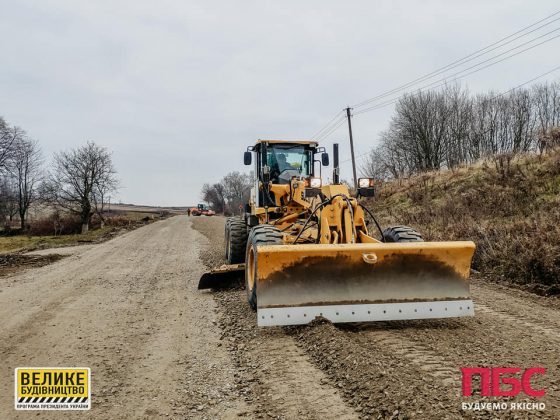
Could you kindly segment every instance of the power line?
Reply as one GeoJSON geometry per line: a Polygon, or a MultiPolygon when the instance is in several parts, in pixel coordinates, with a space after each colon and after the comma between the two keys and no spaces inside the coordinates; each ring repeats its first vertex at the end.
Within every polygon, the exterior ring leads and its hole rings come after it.
{"type": "Polygon", "coordinates": [[[354,115],[358,115],[364,113],[369,112],[373,110],[378,109],[397,103],[400,96],[395,99],[392,99],[388,101],[383,102],[374,106],[363,109],[354,113],[354,115]]]}
{"type": "MultiPolygon", "coordinates": [[[[355,157],[356,160],[360,159],[370,154],[370,152],[365,152],[355,157]]],[[[352,158],[348,158],[348,159],[343,160],[339,163],[342,164],[348,162],[349,162],[353,159],[352,158]]]]}
{"type": "MultiPolygon", "coordinates": [[[[453,77],[455,81],[459,78],[463,78],[500,63],[508,59],[516,56],[560,37],[560,35],[556,35],[545,40],[539,43],[526,48],[496,61],[479,68],[475,68],[478,66],[494,59],[521,46],[534,41],[542,36],[527,42],[489,59],[483,61],[477,64],[447,77],[423,86],[414,92],[419,93],[429,88],[429,90],[434,90],[440,87],[444,86],[448,83],[447,79],[453,77]],[[460,74],[474,68],[475,69],[462,75],[460,74]],[[441,84],[432,87],[435,83],[439,83],[441,84]]],[[[363,109],[354,113],[356,115],[384,107],[398,102],[399,96],[389,101],[363,109]]],[[[560,30],[560,28],[558,28],[552,32],[560,30]]],[[[550,34],[548,33],[544,35],[550,34]]]]}
{"type": "Polygon", "coordinates": [[[322,136],[316,139],[316,141],[320,142],[324,140],[334,133],[337,129],[345,123],[346,119],[345,115],[344,117],[343,115],[339,120],[336,125],[332,127],[329,131],[325,132],[322,136]]]}
{"type": "MultiPolygon", "coordinates": [[[[559,17],[535,28],[534,27],[558,15],[560,10],[503,38],[462,58],[411,81],[353,106],[360,107],[379,99],[383,98],[441,74],[465,64],[539,30],[559,20],[559,17]],[[534,28],[528,32],[525,31],[534,28]]],[[[434,90],[447,84],[450,77],[454,80],[463,78],[495,65],[560,37],[560,35],[554,36],[495,61],[496,59],[545,37],[559,30],[559,27],[522,43],[455,73],[418,88],[415,92],[419,93],[427,89],[434,90]]],[[[322,128],[311,137],[319,142],[324,140],[333,134],[345,121],[345,116],[340,114],[345,110],[341,110],[322,128]]],[[[401,95],[353,113],[355,115],[376,110],[397,103],[401,95]]],[[[541,77],[551,73],[558,69],[556,68],[548,72],[522,84],[498,96],[506,94],[541,77]]],[[[368,153],[356,157],[361,158],[368,153]]],[[[349,160],[340,162],[344,163],[349,160]]]]}
{"type": "MultiPolygon", "coordinates": [[[[482,61],[472,66],[455,73],[451,75],[429,84],[422,87],[421,89],[428,87],[432,85],[440,82],[446,80],[451,77],[455,77],[460,74],[484,64],[504,55],[510,52],[533,42],[544,37],[560,30],[560,27],[547,33],[507,50],[488,59],[482,61]]],[[[503,59],[507,59],[517,55],[560,37],[560,35],[556,35],[545,40],[539,43],[527,48],[517,52],[517,53],[506,57],[503,59]]],[[[504,60],[499,60],[493,64],[499,63],[504,60]]]]}
{"type": "Polygon", "coordinates": [[[411,81],[366,100],[353,105],[354,108],[363,106],[367,104],[402,90],[440,74],[457,67],[513,42],[559,20],[560,20],[560,17],[553,20],[530,31],[516,37],[519,34],[559,14],[560,14],[560,10],[550,15],[509,35],[466,56],[411,81]],[[503,41],[505,41],[513,37],[514,38],[504,43],[503,41]]]}
{"type": "MultiPolygon", "coordinates": [[[[560,14],[560,10],[553,13],[501,39],[471,53],[464,57],[454,61],[427,74],[402,85],[367,100],[354,105],[354,107],[360,107],[379,99],[383,98],[438,75],[467,63],[488,53],[511,43],[559,20],[559,17],[535,28],[534,27],[560,14]],[[525,32],[533,27],[531,31],[525,32]]],[[[342,125],[340,117],[344,110],[341,110],[322,128],[310,138],[320,141],[328,137],[342,125]]],[[[556,29],[545,34],[517,46],[489,59],[456,73],[454,76],[492,60],[500,56],[530,43],[557,30],[556,29]]],[[[356,112],[355,115],[384,107],[396,103],[397,99],[393,99],[356,112]]],[[[445,80],[445,78],[423,87],[422,89],[445,80]]],[[[475,73],[476,71],[463,75],[463,77],[475,73]]],[[[489,66],[484,66],[481,70],[489,66]]],[[[493,64],[501,62],[502,60],[493,64]]]]}
{"type": "Polygon", "coordinates": [[[556,71],[560,70],[560,66],[558,66],[538,76],[519,85],[518,85],[511,89],[505,92],[499,94],[495,96],[490,99],[491,100],[497,99],[497,98],[508,94],[526,85],[552,73],[556,71]]]}
{"type": "Polygon", "coordinates": [[[329,121],[326,125],[313,135],[309,138],[314,139],[320,137],[321,135],[337,118],[338,117],[344,112],[341,110],[330,120],[329,121]]]}
{"type": "MultiPolygon", "coordinates": [[[[508,94],[524,86],[550,74],[556,71],[560,70],[560,65],[553,68],[546,72],[541,74],[514,87],[489,99],[493,100],[497,98],[508,94]]],[[[370,154],[370,152],[366,152],[356,156],[356,160],[364,157],[370,154]]],[[[340,165],[341,164],[351,161],[351,158],[349,158],[344,160],[340,161],[340,165]]],[[[365,111],[360,111],[363,112],[365,111]]]]}

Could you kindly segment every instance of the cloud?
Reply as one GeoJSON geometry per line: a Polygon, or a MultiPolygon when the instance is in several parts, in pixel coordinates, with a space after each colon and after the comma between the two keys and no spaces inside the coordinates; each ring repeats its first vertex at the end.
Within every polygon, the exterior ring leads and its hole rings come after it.
{"type": "MultiPolygon", "coordinates": [[[[3,44],[3,59],[0,68],[0,115],[22,127],[39,140],[47,154],[92,140],[111,148],[124,187],[119,197],[126,202],[168,205],[197,203],[202,183],[216,181],[229,171],[242,169],[242,151],[257,138],[303,138],[312,135],[340,109],[429,72],[553,12],[556,4],[551,1],[539,2],[539,8],[522,1],[470,2],[429,1],[342,2],[332,1],[158,1],[23,1],[3,4],[0,34],[3,44]]],[[[467,79],[471,90],[508,89],[558,64],[553,62],[558,43],[553,42],[467,79]]],[[[376,141],[377,133],[386,127],[392,110],[388,108],[354,118],[357,151],[367,151],[376,141]]],[[[344,126],[331,137],[346,143],[344,126]]]]}

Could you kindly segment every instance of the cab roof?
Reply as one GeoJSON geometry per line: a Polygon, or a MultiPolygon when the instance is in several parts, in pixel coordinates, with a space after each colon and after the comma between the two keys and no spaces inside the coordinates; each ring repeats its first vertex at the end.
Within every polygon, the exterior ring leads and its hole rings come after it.
{"type": "Polygon", "coordinates": [[[317,146],[318,142],[310,140],[288,140],[268,139],[257,139],[256,144],[264,143],[279,144],[295,144],[312,145],[317,146]]]}

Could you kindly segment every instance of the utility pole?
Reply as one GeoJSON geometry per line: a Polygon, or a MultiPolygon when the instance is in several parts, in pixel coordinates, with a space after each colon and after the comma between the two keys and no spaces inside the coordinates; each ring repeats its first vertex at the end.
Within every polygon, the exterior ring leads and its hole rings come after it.
{"type": "Polygon", "coordinates": [[[333,184],[337,184],[336,185],[340,184],[340,178],[339,157],[339,144],[334,142],[333,147],[333,184]]]}
{"type": "Polygon", "coordinates": [[[348,123],[349,133],[350,147],[353,173],[354,187],[357,191],[358,186],[357,183],[356,166],[353,139],[351,120],[351,108],[347,106],[346,110],[348,123]]]}

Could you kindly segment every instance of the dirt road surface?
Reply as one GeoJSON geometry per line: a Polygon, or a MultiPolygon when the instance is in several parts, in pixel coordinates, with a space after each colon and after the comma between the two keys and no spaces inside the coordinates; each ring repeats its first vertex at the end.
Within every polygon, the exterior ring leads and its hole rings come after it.
{"type": "Polygon", "coordinates": [[[66,249],[64,258],[49,265],[0,278],[0,415],[1,419],[37,417],[37,412],[16,412],[13,408],[13,376],[16,366],[88,366],[92,372],[92,410],[81,412],[41,412],[39,418],[198,418],[202,419],[263,418],[307,419],[405,418],[560,418],[560,311],[552,301],[478,281],[472,286],[477,312],[475,318],[333,326],[325,322],[303,327],[256,328],[255,314],[246,306],[244,291],[239,288],[218,292],[196,291],[197,280],[206,267],[222,264],[223,218],[177,216],[144,227],[98,245],[66,249]],[[461,397],[461,366],[518,367],[546,366],[547,374],[533,380],[533,388],[546,388],[546,396],[541,399],[461,397]],[[546,403],[546,410],[462,411],[461,402],[525,401],[546,403]]]}

